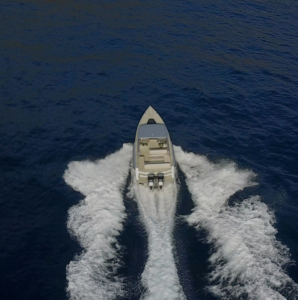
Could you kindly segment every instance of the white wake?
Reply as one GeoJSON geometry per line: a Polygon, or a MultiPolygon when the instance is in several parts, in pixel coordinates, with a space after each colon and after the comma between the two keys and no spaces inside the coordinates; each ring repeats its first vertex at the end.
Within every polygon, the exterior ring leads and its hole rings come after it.
{"type": "Polygon", "coordinates": [[[146,264],[145,269],[142,275],[142,283],[146,290],[141,297],[141,299],[151,300],[172,300],[185,299],[179,280],[173,254],[172,235],[177,196],[176,185],[172,183],[161,190],[151,191],[147,188],[140,186],[138,187],[134,181],[131,188],[130,196],[136,199],[144,223],[148,234],[148,260],[146,264]]]}
{"type": "Polygon", "coordinates": [[[265,204],[261,202],[259,197],[252,197],[230,207],[227,202],[229,198],[237,192],[247,187],[255,185],[254,180],[254,174],[250,171],[237,169],[235,163],[213,164],[203,156],[185,152],[179,147],[175,147],[175,155],[180,167],[185,174],[187,185],[195,205],[194,209],[187,219],[189,223],[198,229],[203,228],[208,232],[207,241],[215,247],[210,259],[213,270],[210,275],[210,291],[224,299],[247,297],[249,299],[286,299],[281,294],[286,295],[287,299],[295,299],[298,292],[298,286],[285,272],[284,268],[291,262],[288,248],[277,241],[275,236],[277,232],[273,226],[275,221],[274,215],[265,204]]]}
{"type": "Polygon", "coordinates": [[[124,144],[122,149],[100,160],[94,162],[88,161],[75,161],[70,163],[64,174],[64,178],[67,184],[77,191],[81,192],[86,197],[77,205],[72,207],[69,211],[68,222],[67,224],[69,232],[77,239],[83,249],[82,254],[76,257],[67,267],[67,278],[68,284],[67,289],[70,299],[74,300],[85,299],[91,300],[108,299],[112,299],[124,295],[124,291],[121,280],[115,274],[119,266],[118,247],[116,238],[123,229],[123,221],[125,217],[125,208],[123,202],[122,192],[128,175],[130,162],[132,155],[132,145],[124,144]]]}

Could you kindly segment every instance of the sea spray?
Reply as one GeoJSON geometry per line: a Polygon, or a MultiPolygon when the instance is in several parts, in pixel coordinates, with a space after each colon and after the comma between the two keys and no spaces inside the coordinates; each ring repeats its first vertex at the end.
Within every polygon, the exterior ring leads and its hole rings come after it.
{"type": "Polygon", "coordinates": [[[207,241],[213,244],[214,250],[209,260],[212,268],[209,278],[210,282],[210,291],[224,299],[238,298],[259,299],[295,299],[298,291],[297,285],[286,273],[284,269],[291,262],[288,248],[275,239],[276,230],[273,226],[275,221],[274,214],[269,209],[265,203],[261,202],[259,196],[251,197],[231,207],[228,203],[228,199],[238,191],[256,184],[254,180],[255,176],[251,171],[238,169],[234,163],[216,164],[211,163],[206,157],[185,152],[179,147],[175,147],[175,155],[181,169],[185,174],[187,185],[195,205],[193,212],[186,220],[198,229],[202,227],[207,231],[207,241]]]}
{"type": "Polygon", "coordinates": [[[142,275],[142,283],[146,290],[140,299],[153,300],[175,300],[185,299],[179,280],[173,254],[172,232],[176,207],[177,193],[175,184],[170,184],[161,190],[156,190],[152,191],[145,187],[139,186],[134,182],[132,182],[131,190],[129,196],[136,199],[148,234],[148,260],[146,264],[145,269],[142,275]]]}
{"type": "Polygon", "coordinates": [[[81,299],[95,300],[102,299],[112,299],[125,294],[122,284],[122,280],[115,275],[120,264],[118,252],[119,247],[116,238],[123,229],[123,221],[125,217],[125,208],[123,202],[122,192],[126,181],[129,170],[129,166],[132,154],[132,146],[128,144],[124,144],[120,150],[100,160],[94,162],[90,161],[76,161],[69,163],[68,167],[64,174],[64,178],[67,184],[84,195],[85,197],[79,204],[72,207],[68,213],[68,220],[67,224],[70,234],[76,238],[83,249],[82,253],[74,258],[67,267],[67,278],[68,284],[67,289],[70,299],[76,300],[81,299]]]}

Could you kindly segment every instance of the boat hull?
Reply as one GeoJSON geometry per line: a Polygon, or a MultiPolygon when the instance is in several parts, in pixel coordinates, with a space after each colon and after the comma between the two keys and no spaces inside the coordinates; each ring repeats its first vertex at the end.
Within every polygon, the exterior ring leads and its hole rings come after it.
{"type": "Polygon", "coordinates": [[[149,186],[151,188],[162,188],[164,185],[175,181],[176,171],[176,165],[173,147],[167,128],[164,122],[157,112],[150,106],[145,112],[139,123],[136,131],[135,142],[133,148],[133,166],[135,170],[135,178],[138,184],[149,186]]]}

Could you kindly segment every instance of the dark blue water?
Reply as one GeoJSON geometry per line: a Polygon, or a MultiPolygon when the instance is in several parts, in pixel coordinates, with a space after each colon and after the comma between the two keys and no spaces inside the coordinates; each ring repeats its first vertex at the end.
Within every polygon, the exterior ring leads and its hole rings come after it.
{"type": "MultiPolygon", "coordinates": [[[[255,191],[275,214],[276,219],[277,239],[289,249],[293,262],[298,262],[298,54],[298,4],[294,0],[274,1],[115,1],[4,1],[0,5],[0,137],[1,141],[0,154],[0,230],[1,234],[0,253],[0,281],[1,299],[67,299],[66,266],[81,249],[77,241],[70,237],[66,225],[68,209],[78,203],[82,197],[65,184],[62,177],[69,161],[102,158],[120,148],[123,143],[132,143],[138,121],[147,107],[151,105],[159,112],[167,125],[174,144],[182,146],[184,150],[205,155],[213,162],[225,159],[235,162],[239,168],[251,170],[257,175],[255,191]]],[[[181,255],[177,269],[187,299],[213,299],[214,295],[205,290],[210,266],[208,260],[213,247],[204,241],[206,235],[203,231],[198,233],[181,219],[175,226],[176,247],[181,255]],[[186,237],[187,243],[178,244],[182,236],[186,237]]],[[[140,292],[131,283],[139,278],[146,261],[146,235],[138,221],[136,207],[126,199],[127,217],[123,234],[119,239],[125,250],[134,248],[130,236],[136,237],[140,251],[133,256],[123,250],[124,267],[119,270],[133,290],[129,299],[138,299],[140,292]]],[[[190,213],[193,204],[181,173],[182,194],[186,200],[178,203],[177,218],[190,213]]],[[[287,266],[286,271],[294,281],[298,283],[298,268],[296,264],[287,266]]]]}

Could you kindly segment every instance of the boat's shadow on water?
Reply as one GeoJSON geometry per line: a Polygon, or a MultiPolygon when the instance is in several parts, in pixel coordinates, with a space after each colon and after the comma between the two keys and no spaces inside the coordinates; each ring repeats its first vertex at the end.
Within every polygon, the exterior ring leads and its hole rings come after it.
{"type": "Polygon", "coordinates": [[[177,205],[173,235],[174,255],[180,282],[187,300],[204,299],[216,299],[206,288],[208,285],[208,279],[207,277],[210,270],[210,265],[208,262],[211,250],[211,246],[205,242],[207,235],[204,229],[198,231],[193,227],[190,226],[185,219],[186,216],[190,215],[194,206],[193,202],[185,181],[185,176],[178,166],[179,189],[178,190],[177,205]]]}
{"type": "Polygon", "coordinates": [[[118,275],[123,278],[125,293],[125,297],[117,298],[123,300],[135,300],[140,298],[144,291],[144,288],[141,282],[141,276],[145,268],[145,265],[148,259],[148,238],[146,230],[140,219],[140,213],[138,207],[137,202],[128,196],[129,189],[131,182],[131,173],[129,173],[123,194],[123,198],[127,216],[124,222],[124,228],[122,233],[118,238],[118,242],[121,246],[122,265],[118,271],[118,275]]]}

